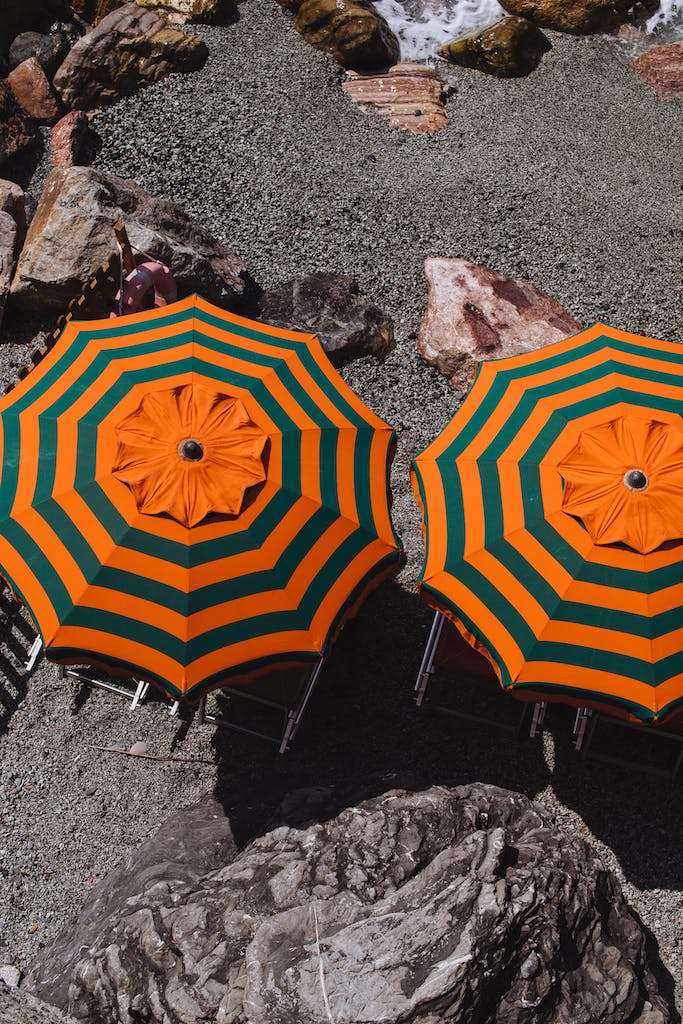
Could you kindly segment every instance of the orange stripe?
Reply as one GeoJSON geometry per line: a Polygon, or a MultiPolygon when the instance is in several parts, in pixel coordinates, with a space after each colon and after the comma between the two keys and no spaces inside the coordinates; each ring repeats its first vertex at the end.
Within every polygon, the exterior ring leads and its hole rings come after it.
{"type": "Polygon", "coordinates": [[[5,539],[0,534],[0,563],[22,593],[24,599],[30,608],[44,640],[52,636],[58,624],[57,616],[47,593],[35,575],[31,567],[5,539]]]}
{"type": "Polygon", "coordinates": [[[631,701],[653,712],[657,711],[678,697],[683,690],[683,673],[653,688],[627,676],[588,668],[540,661],[531,661],[524,666],[518,677],[515,685],[537,685],[542,684],[563,685],[579,691],[608,694],[614,697],[631,701]]]}

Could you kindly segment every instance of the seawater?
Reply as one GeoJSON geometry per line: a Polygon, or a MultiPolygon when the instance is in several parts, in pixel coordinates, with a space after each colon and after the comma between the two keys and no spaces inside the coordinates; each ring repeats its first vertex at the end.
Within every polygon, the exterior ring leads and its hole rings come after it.
{"type": "MultiPolygon", "coordinates": [[[[494,23],[506,14],[497,0],[374,0],[375,7],[385,18],[399,39],[401,46],[401,60],[406,61],[433,61],[440,45],[467,33],[494,23]]],[[[662,0],[660,10],[647,21],[647,30],[652,31],[670,28],[676,37],[683,37],[683,0],[662,0]]]]}

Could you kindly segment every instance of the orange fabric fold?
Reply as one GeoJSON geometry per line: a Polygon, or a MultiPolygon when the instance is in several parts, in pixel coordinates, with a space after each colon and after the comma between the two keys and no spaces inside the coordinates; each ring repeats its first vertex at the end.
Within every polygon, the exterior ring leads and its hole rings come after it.
{"type": "Polygon", "coordinates": [[[189,384],[145,395],[137,409],[117,426],[118,449],[112,471],[115,476],[130,487],[140,512],[150,515],[168,514],[184,526],[191,527],[201,522],[211,512],[238,516],[242,510],[246,490],[266,480],[263,455],[268,436],[250,418],[243,404],[238,398],[210,391],[200,386],[189,384]]]}
{"type": "Polygon", "coordinates": [[[642,554],[654,551],[666,542],[683,539],[683,419],[681,425],[628,415],[583,431],[576,446],[558,467],[564,482],[562,510],[580,520],[596,544],[622,543],[642,554]]]}

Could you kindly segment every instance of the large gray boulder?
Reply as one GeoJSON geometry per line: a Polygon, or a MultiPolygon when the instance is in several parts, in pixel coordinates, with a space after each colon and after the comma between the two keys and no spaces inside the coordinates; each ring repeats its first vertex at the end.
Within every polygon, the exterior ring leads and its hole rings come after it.
{"type": "Polygon", "coordinates": [[[291,280],[263,294],[257,308],[258,316],[266,323],[317,334],[329,358],[338,365],[360,355],[374,355],[382,358],[395,346],[393,320],[363,294],[356,280],[350,275],[317,272],[299,280],[291,280]]]}
{"type": "Polygon", "coordinates": [[[66,107],[86,110],[112,103],[146,85],[157,81],[173,71],[184,72],[198,70],[207,60],[208,50],[203,40],[175,29],[156,11],[130,3],[118,8],[103,18],[94,29],[82,37],[72,48],[55,75],[54,84],[66,107]]]}
{"type": "Polygon", "coordinates": [[[538,807],[523,796],[491,786],[474,784],[453,789],[436,787],[421,793],[394,791],[346,810],[334,819],[302,829],[280,826],[237,852],[228,840],[220,863],[201,873],[203,839],[179,815],[174,832],[199,858],[195,877],[179,878],[155,869],[154,857],[174,860],[174,836],[164,835],[151,859],[149,845],[126,865],[124,886],[119,873],[102,883],[93,901],[33,967],[26,984],[34,993],[92,1024],[198,1024],[212,1021],[224,1024],[398,1024],[442,1024],[666,1024],[671,1018],[653,976],[641,927],[625,902],[617,880],[583,839],[561,837],[538,807]]]}
{"type": "Polygon", "coordinates": [[[195,292],[223,306],[230,306],[243,291],[245,268],[239,259],[222,243],[215,239],[172,202],[152,197],[135,183],[90,167],[68,167],[53,170],[48,177],[21,254],[12,287],[12,303],[21,310],[43,314],[63,312],[69,301],[78,295],[97,269],[116,249],[113,224],[123,216],[131,244],[169,265],[174,273],[181,296],[195,292]]]}

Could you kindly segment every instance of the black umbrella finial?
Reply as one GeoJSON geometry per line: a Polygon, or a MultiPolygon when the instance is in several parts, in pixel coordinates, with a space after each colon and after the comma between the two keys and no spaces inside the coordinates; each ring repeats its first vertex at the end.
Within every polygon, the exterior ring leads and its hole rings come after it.
{"type": "Polygon", "coordinates": [[[196,462],[202,459],[204,454],[204,449],[200,442],[194,439],[186,439],[179,445],[179,452],[182,458],[188,461],[196,462]]]}

